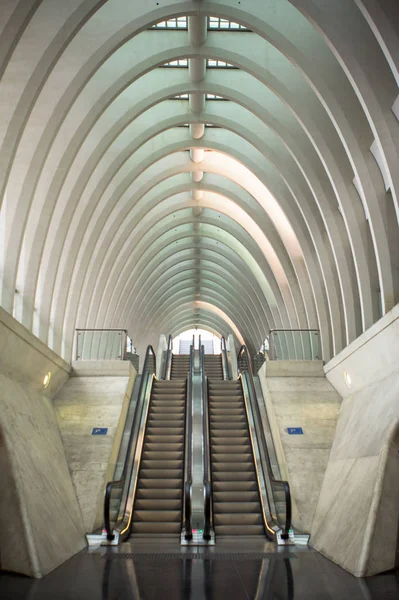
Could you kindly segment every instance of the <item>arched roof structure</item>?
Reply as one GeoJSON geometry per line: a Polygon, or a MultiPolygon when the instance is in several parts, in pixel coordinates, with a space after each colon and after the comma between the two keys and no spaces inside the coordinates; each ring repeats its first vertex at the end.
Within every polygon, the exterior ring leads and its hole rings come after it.
{"type": "Polygon", "coordinates": [[[399,6],[396,0],[167,0],[140,2],[128,0],[0,0],[0,249],[1,305],[68,361],[71,357],[75,328],[127,327],[140,351],[161,333],[177,333],[197,325],[226,335],[232,331],[255,352],[271,328],[320,328],[324,360],[333,356],[397,304],[399,271],[399,6]]]}

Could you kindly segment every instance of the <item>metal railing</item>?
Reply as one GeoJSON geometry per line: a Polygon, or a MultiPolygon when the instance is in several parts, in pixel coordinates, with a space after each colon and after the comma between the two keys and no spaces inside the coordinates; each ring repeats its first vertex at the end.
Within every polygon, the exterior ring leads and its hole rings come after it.
{"type": "Polygon", "coordinates": [[[168,343],[166,352],[164,370],[162,378],[164,380],[170,380],[172,362],[173,352],[173,342],[172,337],[170,334],[168,338],[168,343]]]}
{"type": "Polygon", "coordinates": [[[243,386],[244,398],[249,404],[248,408],[251,412],[253,416],[253,423],[260,454],[260,462],[263,472],[263,478],[265,482],[269,507],[269,511],[273,518],[282,530],[281,539],[288,539],[291,526],[292,509],[290,487],[287,481],[275,479],[273,472],[263,427],[260,411],[255,389],[251,364],[249,355],[246,346],[241,346],[237,359],[240,374],[244,383],[243,386]],[[283,523],[280,518],[276,506],[281,500],[276,498],[279,492],[284,498],[285,512],[283,523]]]}
{"type": "Polygon", "coordinates": [[[193,337],[193,343],[190,348],[190,363],[187,384],[186,418],[185,429],[185,450],[184,473],[183,500],[182,529],[185,540],[191,540],[193,536],[192,531],[192,447],[192,428],[193,384],[194,360],[194,335],[193,337]]]}
{"type": "Polygon", "coordinates": [[[320,334],[319,329],[272,329],[269,333],[269,360],[321,360],[320,334]]]}
{"type": "Polygon", "coordinates": [[[127,329],[76,329],[75,356],[75,360],[127,360],[127,353],[134,353],[133,341],[129,338],[127,329]]]}
{"type": "Polygon", "coordinates": [[[203,345],[200,348],[200,359],[202,382],[203,423],[203,449],[204,447],[203,458],[204,462],[203,466],[204,480],[203,478],[204,488],[204,525],[203,538],[208,541],[212,539],[213,527],[212,485],[211,472],[210,441],[209,416],[208,391],[208,382],[205,373],[205,349],[203,345]]]}
{"type": "Polygon", "coordinates": [[[222,336],[221,341],[221,350],[222,364],[223,376],[224,380],[230,380],[232,379],[230,366],[228,356],[226,341],[224,336],[222,336]]]}
{"type": "Polygon", "coordinates": [[[117,542],[129,533],[133,511],[135,493],[136,489],[147,418],[152,388],[156,370],[156,358],[152,346],[148,346],[145,358],[136,408],[128,444],[125,461],[121,476],[118,480],[108,482],[105,489],[104,506],[104,524],[108,541],[115,540],[115,534],[119,535],[117,542]],[[117,515],[116,519],[111,519],[111,505],[113,500],[116,505],[115,510],[117,515]]]}

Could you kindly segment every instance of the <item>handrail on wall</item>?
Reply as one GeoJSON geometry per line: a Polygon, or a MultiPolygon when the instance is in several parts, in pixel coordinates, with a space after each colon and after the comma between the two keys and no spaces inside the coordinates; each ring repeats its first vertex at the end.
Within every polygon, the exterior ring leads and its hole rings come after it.
{"type": "MultiPolygon", "coordinates": [[[[149,386],[150,379],[153,380],[156,372],[156,357],[152,346],[148,346],[146,353],[140,384],[138,396],[124,464],[120,479],[111,481],[106,484],[104,502],[104,525],[107,535],[107,540],[112,541],[115,537],[113,531],[110,514],[111,506],[111,498],[113,489],[123,487],[119,509],[118,516],[121,516],[121,507],[124,502],[125,506],[123,510],[125,512],[128,493],[133,470],[135,455],[139,449],[138,444],[144,445],[144,434],[140,437],[140,427],[145,407],[149,405],[152,384],[149,386]]],[[[128,527],[130,527],[130,522],[132,515],[132,508],[128,517],[128,527]]],[[[120,519],[123,523],[124,516],[120,519]]],[[[134,503],[134,499],[132,499],[132,507],[134,503]]]]}
{"type": "Polygon", "coordinates": [[[251,363],[247,348],[244,344],[241,347],[237,357],[238,368],[241,373],[247,373],[249,381],[249,399],[252,410],[256,412],[255,426],[257,423],[256,432],[257,442],[262,447],[263,455],[265,461],[262,461],[262,468],[266,461],[267,477],[272,487],[273,497],[275,487],[282,488],[284,492],[285,502],[285,521],[282,525],[282,530],[281,539],[288,539],[291,528],[292,508],[291,496],[289,482],[275,479],[272,468],[269,454],[263,428],[261,425],[262,421],[256,394],[251,363]]]}

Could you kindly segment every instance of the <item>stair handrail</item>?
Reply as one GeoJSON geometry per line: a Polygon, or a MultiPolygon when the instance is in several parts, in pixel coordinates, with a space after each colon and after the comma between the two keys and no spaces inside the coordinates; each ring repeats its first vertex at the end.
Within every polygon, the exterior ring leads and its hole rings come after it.
{"type": "Polygon", "coordinates": [[[209,409],[208,398],[208,379],[205,370],[205,348],[203,344],[200,348],[200,359],[202,382],[203,423],[203,430],[204,466],[203,464],[204,477],[203,481],[204,485],[204,522],[203,539],[208,540],[212,539],[213,527],[212,485],[210,449],[209,409]]]}
{"type": "Polygon", "coordinates": [[[166,353],[164,368],[162,379],[165,380],[170,380],[172,362],[173,352],[173,344],[172,335],[168,335],[168,342],[167,346],[166,353]]]}
{"type": "Polygon", "coordinates": [[[152,383],[155,376],[156,368],[156,356],[152,346],[149,345],[146,352],[135,410],[127,448],[125,460],[121,476],[118,480],[114,480],[107,483],[105,488],[104,503],[104,527],[109,541],[114,540],[115,536],[111,523],[110,512],[110,506],[112,490],[117,487],[123,487],[117,522],[121,513],[121,505],[125,504],[124,512],[125,512],[127,499],[134,463],[134,458],[136,454],[139,441],[139,436],[144,409],[147,405],[147,413],[151,393],[152,383]]]}
{"type": "MultiPolygon", "coordinates": [[[[253,373],[250,359],[248,351],[245,345],[242,345],[237,357],[238,368],[241,375],[247,375],[246,380],[249,390],[249,400],[251,404],[252,411],[255,410],[256,416],[255,422],[256,430],[256,435],[258,443],[262,447],[263,455],[265,459],[268,478],[271,484],[272,490],[274,486],[283,488],[285,496],[285,501],[286,511],[285,522],[282,528],[281,539],[288,539],[291,528],[292,508],[292,504],[290,488],[288,481],[283,480],[279,480],[274,477],[267,444],[262,426],[259,426],[262,422],[259,406],[257,399],[253,377],[253,373]]],[[[262,467],[265,465],[262,460],[262,467]]]]}
{"type": "Polygon", "coordinates": [[[224,336],[222,336],[221,341],[221,347],[222,363],[223,375],[225,380],[230,380],[232,379],[229,362],[227,354],[227,346],[226,341],[224,336]]]}
{"type": "Polygon", "coordinates": [[[187,380],[186,397],[186,412],[185,435],[185,450],[184,473],[183,500],[182,529],[184,533],[184,537],[187,541],[192,539],[192,463],[192,417],[193,395],[194,356],[194,343],[190,347],[190,356],[189,371],[187,380]]]}

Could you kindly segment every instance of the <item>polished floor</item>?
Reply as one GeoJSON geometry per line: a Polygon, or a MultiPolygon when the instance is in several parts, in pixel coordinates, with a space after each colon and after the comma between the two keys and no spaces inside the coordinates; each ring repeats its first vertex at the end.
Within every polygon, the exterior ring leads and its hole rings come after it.
{"type": "Polygon", "coordinates": [[[0,574],[0,600],[156,600],[160,599],[221,600],[399,600],[399,574],[391,573],[365,579],[356,579],[317,553],[302,547],[276,549],[273,545],[264,543],[224,542],[213,548],[180,548],[176,545],[168,543],[154,544],[137,540],[119,548],[101,548],[84,551],[41,580],[35,580],[4,573],[0,574]]]}

